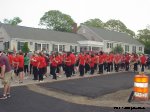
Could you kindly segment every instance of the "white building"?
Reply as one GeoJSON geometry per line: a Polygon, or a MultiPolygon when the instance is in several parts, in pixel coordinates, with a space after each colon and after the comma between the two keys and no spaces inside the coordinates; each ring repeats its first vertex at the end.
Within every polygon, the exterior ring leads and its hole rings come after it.
{"type": "Polygon", "coordinates": [[[29,49],[32,51],[40,50],[53,51],[59,51],[57,52],[66,51],[71,51],[75,52],[86,51],[98,51],[102,50],[106,52],[110,52],[112,48],[119,44],[121,44],[124,49],[125,52],[144,52],[144,45],[143,45],[128,35],[124,33],[120,33],[118,32],[95,28],[91,27],[83,26],[76,32],[78,33],[71,33],[55,31],[50,30],[46,29],[33,28],[21,26],[14,26],[6,24],[0,24],[0,44],[1,50],[3,47],[6,51],[7,49],[12,50],[21,50],[25,42],[28,42],[29,49]]]}
{"type": "Polygon", "coordinates": [[[46,29],[33,28],[21,26],[14,26],[6,24],[1,24],[0,29],[0,38],[2,38],[4,43],[4,49],[8,50],[6,49],[14,50],[12,49],[21,50],[25,42],[28,42],[29,49],[32,51],[40,50],[55,51],[68,51],[79,52],[80,50],[79,45],[77,41],[87,40],[85,37],[79,34],[70,33],[54,31],[46,29]]]}
{"type": "MultiPolygon", "coordinates": [[[[144,53],[144,45],[139,42],[135,39],[128,35],[129,34],[113,31],[112,31],[104,29],[97,28],[84,26],[80,26],[82,27],[78,30],[78,34],[80,34],[84,36],[87,40],[92,42],[95,43],[93,42],[103,43],[101,44],[102,45],[94,43],[97,45],[99,45],[98,50],[103,49],[103,51],[108,52],[109,52],[113,49],[112,48],[118,45],[121,45],[123,47],[124,51],[124,52],[128,52],[130,53],[134,52],[138,53],[139,52],[144,53]]],[[[86,48],[89,49],[90,49],[89,46],[91,46],[87,43],[85,44],[87,44],[86,48]]]]}

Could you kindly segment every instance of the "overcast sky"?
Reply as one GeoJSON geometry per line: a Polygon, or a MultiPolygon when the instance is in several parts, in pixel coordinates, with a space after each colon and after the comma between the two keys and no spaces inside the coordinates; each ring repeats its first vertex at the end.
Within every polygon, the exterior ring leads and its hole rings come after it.
{"type": "Polygon", "coordinates": [[[3,21],[4,18],[11,19],[14,17],[20,17],[23,21],[20,25],[32,27],[38,27],[38,24],[40,19],[44,14],[46,12],[50,10],[58,10],[62,12],[71,16],[75,22],[79,24],[84,22],[89,19],[91,19],[98,18],[104,22],[108,21],[110,19],[115,19],[120,20],[130,29],[134,31],[135,31],[146,28],[147,25],[150,25],[150,0],[0,0],[0,21],[3,21]]]}

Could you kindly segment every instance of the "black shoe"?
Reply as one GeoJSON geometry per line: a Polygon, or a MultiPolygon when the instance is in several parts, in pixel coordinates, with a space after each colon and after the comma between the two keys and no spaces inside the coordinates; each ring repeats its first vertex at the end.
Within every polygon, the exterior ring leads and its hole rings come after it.
{"type": "Polygon", "coordinates": [[[0,97],[0,100],[4,100],[7,99],[7,96],[4,95],[0,97]]]}
{"type": "Polygon", "coordinates": [[[12,97],[11,96],[8,92],[7,97],[8,98],[12,97]]]}
{"type": "Polygon", "coordinates": [[[23,82],[24,81],[19,81],[19,84],[22,84],[23,82]]]}

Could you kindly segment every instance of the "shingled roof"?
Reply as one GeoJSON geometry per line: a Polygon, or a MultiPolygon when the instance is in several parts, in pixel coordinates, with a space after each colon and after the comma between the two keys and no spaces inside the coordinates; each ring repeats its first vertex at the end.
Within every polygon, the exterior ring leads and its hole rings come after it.
{"type": "Polygon", "coordinates": [[[90,28],[89,26],[87,27],[99,36],[94,38],[102,38],[104,40],[108,40],[112,41],[121,42],[132,44],[139,45],[144,45],[142,44],[138,41],[130,36],[126,33],[124,33],[113,31],[108,30],[104,29],[97,28],[91,27],[90,28]]]}
{"type": "Polygon", "coordinates": [[[14,26],[7,24],[1,24],[1,28],[2,26],[6,31],[10,37],[11,38],[18,38],[27,39],[40,40],[51,41],[60,42],[73,43],[77,43],[77,41],[86,40],[88,40],[85,37],[79,34],[71,33],[63,32],[55,31],[47,29],[32,28],[30,27],[20,26],[16,25],[18,26],[14,26]]]}

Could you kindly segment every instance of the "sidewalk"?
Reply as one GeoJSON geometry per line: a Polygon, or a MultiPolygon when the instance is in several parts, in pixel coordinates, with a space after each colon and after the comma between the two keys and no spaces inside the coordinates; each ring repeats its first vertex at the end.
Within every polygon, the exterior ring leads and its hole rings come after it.
{"type": "MultiPolygon", "coordinates": [[[[33,75],[31,75],[26,79],[24,79],[24,82],[20,84],[19,85],[19,81],[17,82],[14,80],[12,80],[11,84],[12,88],[14,86],[21,86],[31,84],[35,84],[49,82],[53,82],[65,80],[69,80],[81,78],[91,77],[105,75],[115,74],[116,72],[109,72],[111,73],[104,72],[104,74],[99,74],[95,73],[94,75],[86,74],[82,77],[78,75],[80,74],[76,74],[70,78],[66,78],[66,75],[62,74],[64,75],[59,75],[62,77],[57,77],[57,80],[52,79],[52,76],[49,76],[49,73],[47,73],[48,75],[48,77],[44,78],[44,81],[42,82],[31,80],[33,79],[33,75]]],[[[145,73],[146,74],[150,74],[150,70],[145,70],[144,74],[145,73]]],[[[1,83],[1,80],[0,82],[0,88],[4,87],[3,86],[1,83]]],[[[118,73],[123,72],[127,72],[125,71],[119,71],[121,72],[117,72],[118,73]]]]}
{"type": "MultiPolygon", "coordinates": [[[[66,75],[62,74],[64,75],[60,75],[60,77],[57,77],[57,80],[52,79],[52,76],[49,76],[49,73],[47,73],[48,75],[48,77],[44,78],[44,81],[42,82],[31,80],[33,79],[33,75],[31,75],[26,79],[24,79],[23,83],[19,83],[19,81],[17,82],[13,79],[11,83],[11,87],[16,86],[21,86],[31,84],[36,84],[48,82],[53,82],[65,80],[70,80],[82,78],[91,77],[97,76],[106,75],[114,74],[115,72],[108,73],[106,72],[103,74],[99,74],[95,73],[94,75],[86,74],[82,77],[78,75],[80,74],[76,74],[70,77],[71,78],[66,78],[66,75]]],[[[1,88],[4,86],[1,84],[1,80],[0,82],[0,88],[1,88]]],[[[119,71],[118,73],[120,73],[119,71]]]]}

